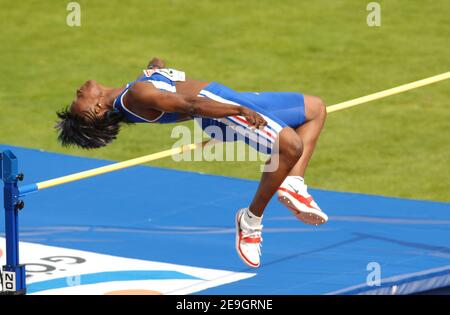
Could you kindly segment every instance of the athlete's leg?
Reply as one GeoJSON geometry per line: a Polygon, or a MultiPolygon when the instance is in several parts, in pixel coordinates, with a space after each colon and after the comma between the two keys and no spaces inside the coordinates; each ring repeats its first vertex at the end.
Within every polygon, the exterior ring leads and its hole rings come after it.
{"type": "Polygon", "coordinates": [[[304,151],[302,156],[289,175],[304,176],[305,170],[312,155],[317,141],[325,121],[326,117],[326,109],[324,103],[320,98],[315,96],[303,95],[299,93],[268,92],[254,93],[240,93],[246,98],[273,116],[277,117],[286,124],[295,129],[297,133],[302,139],[304,147],[304,151]]]}
{"type": "Polygon", "coordinates": [[[280,133],[274,146],[276,148],[272,154],[271,158],[266,162],[266,169],[273,159],[278,159],[278,165],[274,170],[264,171],[258,188],[249,208],[252,213],[259,217],[261,217],[267,204],[278,188],[284,180],[292,168],[299,160],[302,154],[303,146],[300,138],[293,129],[289,127],[284,127],[280,133]]]}
{"type": "Polygon", "coordinates": [[[303,149],[300,138],[291,127],[284,127],[278,135],[277,139],[272,149],[272,154],[263,173],[258,189],[249,208],[244,208],[238,211],[236,218],[236,249],[238,254],[245,263],[252,267],[259,267],[261,251],[260,248],[262,240],[262,216],[268,202],[284,180],[291,169],[296,163],[300,157],[303,149]]]}
{"type": "Polygon", "coordinates": [[[236,216],[236,248],[239,255],[245,263],[252,267],[258,267],[260,263],[260,247],[262,240],[262,215],[269,201],[294,166],[300,159],[303,149],[301,138],[289,125],[286,121],[267,111],[257,105],[276,104],[282,112],[287,110],[282,105],[291,104],[293,113],[288,109],[287,117],[294,117],[292,125],[296,127],[305,121],[304,116],[298,109],[303,109],[303,95],[296,93],[268,93],[251,93],[251,95],[244,95],[214,82],[199,94],[204,97],[208,97],[224,103],[231,102],[249,107],[263,115],[268,123],[262,130],[254,130],[250,128],[247,122],[239,117],[230,116],[223,119],[201,119],[200,124],[205,132],[216,139],[222,138],[222,141],[234,140],[236,138],[225,136],[230,129],[241,136],[249,145],[263,153],[271,151],[272,155],[267,163],[258,188],[249,207],[240,209],[236,216]],[[210,127],[217,127],[224,132],[214,132],[210,127]],[[263,148],[271,149],[266,152],[263,148]]]}
{"type": "Polygon", "coordinates": [[[322,100],[317,97],[304,95],[304,105],[305,123],[295,129],[296,132],[302,140],[304,148],[303,153],[293,168],[290,170],[289,175],[279,188],[278,195],[278,199],[296,215],[296,217],[305,223],[317,225],[327,222],[328,218],[326,214],[321,210],[317,203],[309,193],[303,177],[308,164],[311,158],[321,131],[326,119],[326,108],[322,100]]]}
{"type": "Polygon", "coordinates": [[[304,97],[305,115],[306,119],[304,124],[295,129],[296,133],[301,137],[303,144],[303,154],[289,173],[290,176],[299,176],[304,177],[305,171],[314,151],[318,139],[325,122],[327,114],[325,104],[319,97],[306,95],[304,97]]]}

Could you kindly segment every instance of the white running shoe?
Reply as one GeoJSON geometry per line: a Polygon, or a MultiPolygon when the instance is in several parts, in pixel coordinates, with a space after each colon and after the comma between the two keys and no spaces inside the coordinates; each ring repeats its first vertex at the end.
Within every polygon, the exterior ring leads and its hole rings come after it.
{"type": "Polygon", "coordinates": [[[316,225],[320,225],[325,223],[328,221],[328,217],[319,207],[307,190],[307,186],[304,182],[303,178],[299,176],[288,176],[279,188],[278,191],[278,200],[283,204],[300,220],[307,224],[316,225]]]}
{"type": "Polygon", "coordinates": [[[247,209],[245,208],[239,210],[236,216],[236,249],[238,254],[244,262],[249,266],[257,269],[260,265],[261,248],[262,238],[262,225],[252,227],[248,224],[247,224],[243,218],[243,215],[247,209]]]}

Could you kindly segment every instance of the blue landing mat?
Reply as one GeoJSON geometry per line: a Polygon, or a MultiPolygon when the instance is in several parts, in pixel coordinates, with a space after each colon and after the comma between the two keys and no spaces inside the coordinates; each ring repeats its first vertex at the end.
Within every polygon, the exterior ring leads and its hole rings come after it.
{"type": "MultiPolygon", "coordinates": [[[[21,241],[138,259],[257,274],[253,277],[203,290],[200,294],[407,294],[450,285],[450,204],[311,189],[311,193],[330,217],[329,223],[320,227],[307,226],[298,221],[274,198],[269,205],[264,218],[264,235],[262,267],[256,270],[248,268],[242,263],[235,252],[234,217],[237,209],[248,204],[258,184],[254,181],[143,166],[139,166],[34,193],[25,198],[26,207],[21,214],[21,241]],[[374,270],[379,272],[382,284],[368,286],[366,279],[372,279],[374,270]]],[[[25,173],[24,185],[112,163],[108,161],[69,156],[17,147],[0,145],[0,151],[10,149],[18,156],[21,170],[25,173]]],[[[4,232],[4,222],[0,222],[0,230],[4,232]]]]}

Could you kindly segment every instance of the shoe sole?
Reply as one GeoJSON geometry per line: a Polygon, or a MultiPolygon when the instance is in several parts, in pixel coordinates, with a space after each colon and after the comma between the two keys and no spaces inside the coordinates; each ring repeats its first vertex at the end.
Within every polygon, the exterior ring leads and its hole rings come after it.
{"type": "Polygon", "coordinates": [[[235,222],[236,226],[236,240],[235,242],[236,250],[239,256],[244,263],[250,267],[255,268],[257,268],[261,265],[259,264],[257,265],[252,263],[246,259],[244,255],[241,253],[240,246],[240,235],[239,237],[240,231],[240,219],[239,214],[240,216],[241,211],[238,211],[237,215],[236,213],[236,218],[235,222]]]}
{"type": "Polygon", "coordinates": [[[292,197],[288,194],[282,191],[279,191],[278,200],[284,205],[301,221],[307,224],[312,225],[318,226],[324,224],[328,221],[328,216],[321,211],[314,209],[308,207],[297,201],[298,204],[300,204],[300,207],[296,206],[293,200],[291,200],[292,197]]]}

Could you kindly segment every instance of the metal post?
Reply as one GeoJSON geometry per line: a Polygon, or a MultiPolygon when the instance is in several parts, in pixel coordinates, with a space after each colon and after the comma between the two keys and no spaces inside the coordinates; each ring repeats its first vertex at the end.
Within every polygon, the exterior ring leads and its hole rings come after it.
{"type": "Polygon", "coordinates": [[[19,242],[18,215],[19,211],[24,207],[24,203],[19,197],[18,181],[23,180],[23,174],[18,174],[18,161],[16,157],[11,151],[8,150],[1,153],[1,167],[0,174],[4,184],[5,227],[6,247],[6,264],[3,268],[2,276],[3,294],[12,294],[17,295],[26,293],[26,284],[25,265],[19,265],[19,242]]]}

